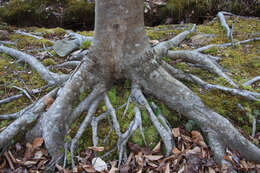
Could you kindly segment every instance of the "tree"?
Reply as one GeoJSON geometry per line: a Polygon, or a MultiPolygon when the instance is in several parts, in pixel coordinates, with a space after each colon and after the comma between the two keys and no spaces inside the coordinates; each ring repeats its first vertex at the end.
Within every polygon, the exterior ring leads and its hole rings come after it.
{"type": "MultiPolygon", "coordinates": [[[[202,102],[198,96],[194,94],[191,90],[177,79],[184,79],[190,81],[207,88],[215,88],[243,96],[248,99],[253,100],[259,100],[259,94],[243,90],[237,89],[237,85],[223,72],[217,63],[216,57],[205,55],[199,52],[211,47],[211,45],[192,51],[169,51],[170,47],[179,44],[187,35],[195,30],[195,26],[190,30],[182,33],[168,41],[162,42],[154,47],[149,46],[149,41],[145,33],[143,15],[143,1],[137,0],[96,0],[95,31],[91,46],[87,54],[75,70],[71,75],[59,75],[48,71],[43,65],[36,61],[34,57],[28,55],[4,46],[0,46],[0,51],[28,62],[50,85],[56,85],[57,87],[37,102],[16,114],[6,115],[6,117],[13,117],[17,118],[14,122],[7,127],[4,131],[0,133],[0,148],[2,148],[22,129],[34,123],[34,127],[26,133],[31,137],[36,137],[43,136],[46,147],[55,162],[62,158],[61,148],[63,148],[65,144],[64,138],[69,129],[72,122],[76,120],[83,111],[88,110],[88,113],[76,135],[73,139],[70,146],[72,157],[74,151],[75,145],[82,134],[86,126],[90,123],[95,112],[101,100],[105,102],[108,112],[111,116],[113,128],[118,137],[118,141],[117,148],[119,152],[119,162],[121,161],[122,155],[125,151],[127,141],[135,129],[140,126],[141,118],[141,114],[138,105],[144,106],[149,113],[149,117],[153,124],[156,128],[166,147],[166,154],[170,154],[175,145],[169,128],[164,118],[160,122],[142,92],[148,93],[161,100],[170,108],[179,112],[187,118],[193,120],[201,129],[203,133],[207,136],[210,146],[213,151],[218,164],[229,164],[224,159],[224,151],[226,147],[236,150],[245,158],[253,161],[260,162],[260,149],[248,140],[224,117],[206,107],[202,102]],[[132,84],[131,98],[136,102],[135,111],[135,119],[130,123],[129,128],[125,133],[120,132],[120,127],[115,114],[115,110],[105,92],[118,80],[130,79],[132,84]],[[164,55],[173,58],[182,57],[184,60],[196,62],[226,79],[234,88],[227,88],[209,84],[203,81],[194,75],[188,74],[176,69],[165,62],[161,59],[164,55]],[[88,97],[74,108],[73,104],[78,98],[79,93],[83,90],[87,92],[90,88],[92,90],[88,97]],[[46,105],[51,105],[46,112],[46,105]]],[[[229,46],[235,44],[243,44],[240,42],[220,46],[229,46]]],[[[94,147],[98,142],[94,140],[94,147]]]]}

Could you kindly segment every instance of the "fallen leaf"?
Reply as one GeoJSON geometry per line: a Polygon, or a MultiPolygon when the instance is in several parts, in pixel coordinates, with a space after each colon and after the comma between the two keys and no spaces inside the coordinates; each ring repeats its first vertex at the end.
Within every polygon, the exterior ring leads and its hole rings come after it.
{"type": "Polygon", "coordinates": [[[93,158],[92,161],[92,165],[95,170],[100,172],[105,171],[107,171],[107,164],[99,157],[95,158],[93,158]]]}
{"type": "Polygon", "coordinates": [[[166,173],[170,173],[170,166],[169,162],[167,162],[165,171],[163,172],[166,173]]]}
{"type": "Polygon", "coordinates": [[[25,161],[23,164],[23,165],[28,166],[34,165],[38,162],[34,161],[25,161]]]}
{"type": "Polygon", "coordinates": [[[43,138],[35,138],[32,144],[33,149],[34,148],[37,148],[41,146],[43,143],[43,138]]]}
{"type": "Polygon", "coordinates": [[[161,142],[160,142],[153,148],[152,152],[155,153],[159,153],[161,148],[161,142]]]}
{"type": "Polygon", "coordinates": [[[100,152],[104,151],[104,147],[99,147],[91,146],[93,147],[88,147],[88,149],[90,149],[94,151],[100,152]]]}
{"type": "Polygon", "coordinates": [[[144,155],[144,157],[152,161],[156,161],[164,157],[163,155],[144,155]]]}
{"type": "Polygon", "coordinates": [[[173,128],[172,131],[173,136],[175,137],[179,137],[180,135],[180,129],[178,128],[173,128]]]}
{"type": "Polygon", "coordinates": [[[55,100],[51,97],[48,97],[44,99],[45,108],[46,112],[50,107],[54,101],[55,100]]]}
{"type": "Polygon", "coordinates": [[[111,163],[112,167],[109,172],[110,173],[115,173],[119,170],[116,166],[116,163],[118,162],[115,161],[111,163]]]}
{"type": "Polygon", "coordinates": [[[42,151],[37,151],[34,155],[34,159],[38,159],[42,158],[43,154],[42,151]]]}
{"type": "Polygon", "coordinates": [[[178,148],[177,149],[176,147],[172,150],[173,154],[177,155],[181,153],[180,149],[179,151],[178,148]]]}
{"type": "MultiPolygon", "coordinates": [[[[92,165],[82,165],[83,168],[86,172],[91,173],[95,173],[96,171],[93,167],[92,165]]],[[[76,167],[75,167],[76,169],[78,168],[76,167]]],[[[74,168],[73,167],[73,169],[74,169],[74,168]]]]}

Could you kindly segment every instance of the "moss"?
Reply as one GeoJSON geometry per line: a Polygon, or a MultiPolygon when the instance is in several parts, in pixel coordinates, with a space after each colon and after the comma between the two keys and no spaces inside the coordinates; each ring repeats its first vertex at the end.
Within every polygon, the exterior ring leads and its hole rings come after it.
{"type": "Polygon", "coordinates": [[[46,59],[45,59],[42,61],[43,65],[48,66],[52,65],[56,65],[57,64],[52,58],[48,58],[46,59]]]}
{"type": "Polygon", "coordinates": [[[89,37],[89,36],[93,36],[94,35],[94,31],[80,31],[82,32],[78,32],[78,34],[82,34],[81,35],[89,37]]]}
{"type": "Polygon", "coordinates": [[[83,44],[79,47],[82,49],[88,49],[91,45],[91,41],[87,40],[81,43],[83,44]]]}

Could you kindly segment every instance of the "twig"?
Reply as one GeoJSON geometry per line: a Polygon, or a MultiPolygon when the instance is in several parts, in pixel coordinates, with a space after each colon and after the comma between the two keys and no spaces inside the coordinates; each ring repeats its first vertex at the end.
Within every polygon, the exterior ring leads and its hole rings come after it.
{"type": "Polygon", "coordinates": [[[257,81],[260,80],[260,76],[257,76],[252,79],[242,84],[245,86],[248,86],[257,81]]]}
{"type": "Polygon", "coordinates": [[[28,98],[29,98],[32,103],[33,101],[33,100],[30,95],[26,90],[16,86],[13,86],[13,88],[15,88],[23,92],[27,97],[28,98]]]}

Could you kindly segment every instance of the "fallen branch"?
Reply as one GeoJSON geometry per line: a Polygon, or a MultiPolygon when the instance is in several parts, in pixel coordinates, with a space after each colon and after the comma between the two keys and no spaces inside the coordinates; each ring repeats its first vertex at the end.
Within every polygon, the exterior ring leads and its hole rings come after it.
{"type": "Polygon", "coordinates": [[[26,36],[32,37],[39,40],[40,39],[45,39],[43,37],[34,35],[29,33],[18,30],[14,30],[15,33],[26,36]]]}

